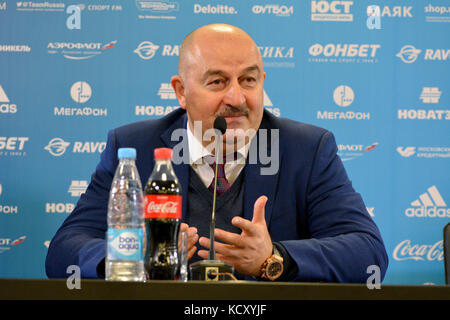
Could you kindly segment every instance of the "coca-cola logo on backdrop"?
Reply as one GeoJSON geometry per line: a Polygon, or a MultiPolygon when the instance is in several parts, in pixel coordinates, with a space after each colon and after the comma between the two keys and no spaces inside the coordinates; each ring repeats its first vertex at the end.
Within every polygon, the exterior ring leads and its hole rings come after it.
{"type": "Polygon", "coordinates": [[[410,260],[421,261],[442,261],[444,253],[443,250],[443,241],[441,240],[435,243],[430,245],[422,244],[411,244],[411,240],[404,240],[398,244],[395,248],[393,252],[393,258],[398,261],[410,260]]]}

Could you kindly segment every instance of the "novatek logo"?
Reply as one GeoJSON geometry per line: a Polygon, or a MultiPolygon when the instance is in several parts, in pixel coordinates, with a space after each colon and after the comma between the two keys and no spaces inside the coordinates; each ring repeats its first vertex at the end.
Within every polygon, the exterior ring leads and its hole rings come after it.
{"type": "Polygon", "coordinates": [[[48,53],[51,54],[56,54],[60,53],[66,58],[72,60],[83,60],[91,58],[99,55],[112,48],[117,44],[117,39],[108,43],[92,42],[88,43],[84,43],[78,42],[79,43],[69,42],[51,42],[47,45],[48,53]]]}
{"type": "Polygon", "coordinates": [[[78,197],[85,193],[88,186],[88,181],[84,180],[73,180],[68,190],[68,193],[70,193],[72,197],[78,197]]]}
{"type": "Polygon", "coordinates": [[[252,8],[252,12],[255,14],[270,14],[275,15],[279,17],[288,17],[294,14],[294,7],[292,6],[289,7],[285,5],[269,4],[265,4],[267,5],[254,5],[252,8]]]}
{"type": "Polygon", "coordinates": [[[424,193],[420,195],[418,199],[410,203],[412,207],[405,209],[405,215],[410,218],[417,217],[428,217],[433,218],[437,217],[442,218],[450,218],[450,209],[447,208],[447,205],[438,190],[436,186],[433,185],[424,193]]]}
{"type": "Polygon", "coordinates": [[[328,1],[320,0],[322,1],[311,0],[311,21],[330,21],[345,22],[349,22],[353,21],[353,15],[350,10],[352,5],[353,5],[353,1],[328,1]]]}
{"type": "Polygon", "coordinates": [[[399,243],[395,248],[393,252],[393,258],[398,261],[412,260],[419,261],[442,261],[444,253],[443,250],[443,241],[441,240],[431,245],[411,244],[411,240],[407,239],[399,243]]]}
{"type": "Polygon", "coordinates": [[[45,212],[48,213],[65,213],[70,214],[73,210],[75,208],[75,204],[71,203],[46,203],[45,206],[45,212]]]}
{"type": "Polygon", "coordinates": [[[439,103],[439,100],[442,93],[437,87],[424,87],[421,93],[420,98],[423,102],[424,103],[439,103]]]}
{"type": "Polygon", "coordinates": [[[232,6],[224,5],[220,4],[214,5],[209,4],[205,6],[204,6],[200,4],[194,4],[193,10],[195,15],[196,14],[214,14],[221,15],[232,14],[236,14],[239,12],[232,6]]]}
{"type": "Polygon", "coordinates": [[[161,83],[161,85],[158,91],[157,95],[160,96],[160,99],[165,100],[176,100],[177,98],[175,92],[170,83],[161,83]]]}
{"type": "Polygon", "coordinates": [[[16,113],[17,111],[17,105],[15,104],[10,103],[10,101],[4,90],[0,84],[0,113],[16,113]]]}

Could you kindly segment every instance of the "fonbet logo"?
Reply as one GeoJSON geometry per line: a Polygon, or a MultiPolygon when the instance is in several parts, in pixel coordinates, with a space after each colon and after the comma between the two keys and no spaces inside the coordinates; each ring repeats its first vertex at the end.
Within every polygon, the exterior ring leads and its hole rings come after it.
{"type": "Polygon", "coordinates": [[[412,244],[411,240],[407,239],[399,243],[395,248],[393,252],[393,258],[398,261],[412,260],[417,261],[442,261],[444,256],[443,245],[443,241],[441,240],[435,243],[430,245],[422,244],[412,244]]]}
{"type": "Polygon", "coordinates": [[[12,103],[10,103],[10,100],[6,94],[2,86],[0,84],[0,114],[3,113],[16,113],[17,111],[17,105],[12,103]]]}
{"type": "Polygon", "coordinates": [[[413,206],[405,210],[405,215],[410,218],[419,217],[425,218],[428,217],[433,218],[437,217],[442,218],[450,218],[450,210],[438,190],[436,186],[432,185],[434,186],[429,187],[426,192],[420,195],[418,199],[414,200],[410,205],[413,206]]]}
{"type": "Polygon", "coordinates": [[[62,54],[66,59],[75,60],[83,60],[91,58],[97,56],[116,46],[117,40],[115,40],[108,43],[104,44],[100,42],[79,43],[71,42],[51,42],[47,45],[48,53],[51,54],[62,54]]]}
{"type": "Polygon", "coordinates": [[[353,1],[321,1],[311,0],[311,21],[328,21],[349,22],[353,21],[353,15],[351,12],[351,6],[353,5],[353,1]]]}
{"type": "Polygon", "coordinates": [[[24,150],[25,143],[30,139],[27,137],[5,137],[0,136],[0,156],[24,156],[27,154],[24,150]]]}
{"type": "Polygon", "coordinates": [[[330,43],[325,45],[318,43],[311,45],[308,51],[310,57],[308,59],[309,62],[322,62],[345,63],[378,63],[377,55],[378,49],[382,46],[379,44],[342,44],[340,43],[336,44],[330,43]]]}
{"type": "MultiPolygon", "coordinates": [[[[317,119],[328,120],[370,120],[370,113],[366,112],[360,112],[348,111],[344,112],[340,111],[330,111],[325,110],[321,111],[317,111],[317,119]]],[[[346,85],[339,85],[333,92],[333,100],[337,106],[346,108],[353,104],[355,98],[355,94],[352,88],[346,85]]]]}
{"type": "MultiPolygon", "coordinates": [[[[72,153],[90,153],[90,154],[103,152],[106,146],[106,142],[89,142],[91,141],[83,142],[77,141],[73,143],[72,153]]],[[[49,142],[44,148],[46,150],[53,156],[58,157],[64,154],[69,146],[71,142],[67,142],[60,138],[52,138],[49,142]]]]}
{"type": "MultiPolygon", "coordinates": [[[[406,45],[401,48],[399,53],[396,54],[397,57],[401,59],[405,63],[410,64],[415,62],[419,57],[422,50],[418,49],[411,45],[406,45]]],[[[445,61],[450,60],[450,49],[431,49],[427,48],[429,49],[425,49],[424,60],[427,61],[445,61]]]]}

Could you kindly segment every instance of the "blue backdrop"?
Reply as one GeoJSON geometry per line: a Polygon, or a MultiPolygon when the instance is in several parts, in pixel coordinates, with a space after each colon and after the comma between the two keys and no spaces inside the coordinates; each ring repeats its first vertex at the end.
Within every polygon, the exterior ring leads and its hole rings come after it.
{"type": "Polygon", "coordinates": [[[265,89],[265,107],[275,114],[327,128],[335,134],[341,156],[355,187],[362,195],[370,213],[380,228],[389,254],[390,262],[385,283],[398,284],[444,283],[442,229],[450,220],[449,138],[450,102],[450,5],[448,0],[320,1],[311,0],[283,1],[128,0],[72,1],[0,1],[0,277],[45,278],[44,263],[48,244],[56,230],[72,210],[86,186],[104,148],[107,130],[127,123],[162,116],[179,107],[169,83],[171,75],[176,74],[180,43],[187,33],[204,24],[219,22],[234,24],[246,30],[255,40],[261,51],[267,75],[265,89]],[[378,8],[367,8],[374,3],[378,8]]]}

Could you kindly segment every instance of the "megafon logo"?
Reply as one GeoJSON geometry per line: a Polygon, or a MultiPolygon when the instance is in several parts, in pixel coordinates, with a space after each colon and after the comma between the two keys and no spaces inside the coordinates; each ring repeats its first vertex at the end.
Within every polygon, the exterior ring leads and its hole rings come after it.
{"type": "Polygon", "coordinates": [[[410,203],[412,207],[405,209],[405,215],[410,218],[419,217],[429,217],[433,218],[437,217],[442,218],[450,218],[450,210],[435,185],[429,187],[426,192],[420,195],[419,198],[410,203]]]}

